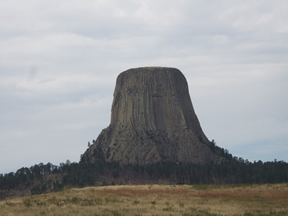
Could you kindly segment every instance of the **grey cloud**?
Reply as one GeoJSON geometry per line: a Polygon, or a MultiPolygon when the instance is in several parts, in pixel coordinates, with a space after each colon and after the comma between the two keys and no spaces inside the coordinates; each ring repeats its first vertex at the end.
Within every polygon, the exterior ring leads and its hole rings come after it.
{"type": "Polygon", "coordinates": [[[41,162],[59,163],[68,159],[77,161],[85,149],[88,141],[96,138],[102,129],[109,125],[114,86],[117,75],[128,68],[143,66],[167,66],[180,68],[188,80],[192,101],[204,131],[210,139],[215,139],[219,146],[229,149],[231,153],[253,160],[253,154],[264,161],[274,157],[288,161],[286,145],[288,145],[287,128],[287,102],[285,94],[287,90],[287,60],[288,51],[287,4],[282,1],[265,2],[253,1],[246,2],[216,1],[150,1],[53,1],[41,2],[32,0],[24,1],[13,0],[8,2],[0,2],[0,98],[1,102],[0,125],[1,146],[0,159],[0,173],[41,162]],[[263,144],[267,150],[276,143],[281,143],[282,153],[276,152],[256,154],[254,150],[263,144]]]}

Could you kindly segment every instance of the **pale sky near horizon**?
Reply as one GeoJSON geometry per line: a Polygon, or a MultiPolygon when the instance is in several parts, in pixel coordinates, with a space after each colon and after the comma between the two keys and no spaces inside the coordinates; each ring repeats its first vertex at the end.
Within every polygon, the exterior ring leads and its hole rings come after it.
{"type": "Polygon", "coordinates": [[[0,173],[6,173],[36,164],[50,162],[56,165],[67,160],[78,162],[82,153],[86,150],[88,141],[96,139],[101,131],[109,125],[111,108],[116,79],[118,74],[130,68],[148,66],[158,66],[175,67],[182,71],[188,82],[191,99],[203,130],[210,140],[214,139],[219,146],[229,150],[233,155],[252,161],[271,161],[275,159],[288,162],[288,36],[288,1],[280,0],[267,1],[245,0],[234,1],[224,0],[217,1],[169,0],[83,0],[67,1],[45,0],[41,1],[33,0],[0,0],[0,160],[0,173]]]}

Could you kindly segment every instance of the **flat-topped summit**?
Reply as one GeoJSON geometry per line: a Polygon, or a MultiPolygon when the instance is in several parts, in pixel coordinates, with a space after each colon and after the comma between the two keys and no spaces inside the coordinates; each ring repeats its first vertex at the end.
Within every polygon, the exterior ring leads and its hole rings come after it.
{"type": "Polygon", "coordinates": [[[167,161],[204,164],[219,159],[217,155],[211,151],[211,144],[203,132],[193,108],[191,100],[189,95],[187,82],[183,74],[177,68],[159,67],[141,67],[127,70],[119,74],[117,78],[112,107],[111,120],[110,125],[100,133],[96,141],[84,154],[87,159],[92,161],[96,160],[117,161],[121,164],[137,164],[141,165],[167,161]]]}

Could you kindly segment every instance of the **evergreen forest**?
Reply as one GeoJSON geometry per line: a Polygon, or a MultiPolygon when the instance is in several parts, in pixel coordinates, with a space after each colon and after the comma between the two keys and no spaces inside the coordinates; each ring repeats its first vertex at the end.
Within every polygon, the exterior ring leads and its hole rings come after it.
{"type": "Polygon", "coordinates": [[[169,162],[165,163],[158,163],[144,166],[134,165],[121,165],[115,162],[96,161],[93,163],[89,162],[82,156],[79,163],[72,163],[68,160],[58,166],[49,163],[45,164],[41,163],[30,167],[31,168],[23,167],[15,172],[0,174],[0,200],[10,195],[12,191],[28,191],[30,195],[59,191],[65,188],[93,186],[119,185],[138,184],[254,184],[281,183],[288,182],[288,162],[274,160],[270,162],[254,161],[253,163],[246,160],[228,155],[227,159],[219,163],[212,163],[207,165],[187,164],[169,162]]]}

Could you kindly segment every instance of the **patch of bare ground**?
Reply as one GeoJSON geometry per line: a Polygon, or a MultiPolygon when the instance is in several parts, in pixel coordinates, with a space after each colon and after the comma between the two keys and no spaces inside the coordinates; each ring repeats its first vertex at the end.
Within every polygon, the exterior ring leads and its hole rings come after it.
{"type": "Polygon", "coordinates": [[[23,198],[8,199],[0,202],[0,215],[24,215],[52,215],[110,215],[114,216],[127,215],[144,215],[148,216],[159,215],[177,215],[181,216],[198,215],[288,215],[288,184],[276,184],[274,185],[152,185],[92,187],[68,189],[60,192],[45,194],[23,198]]]}

